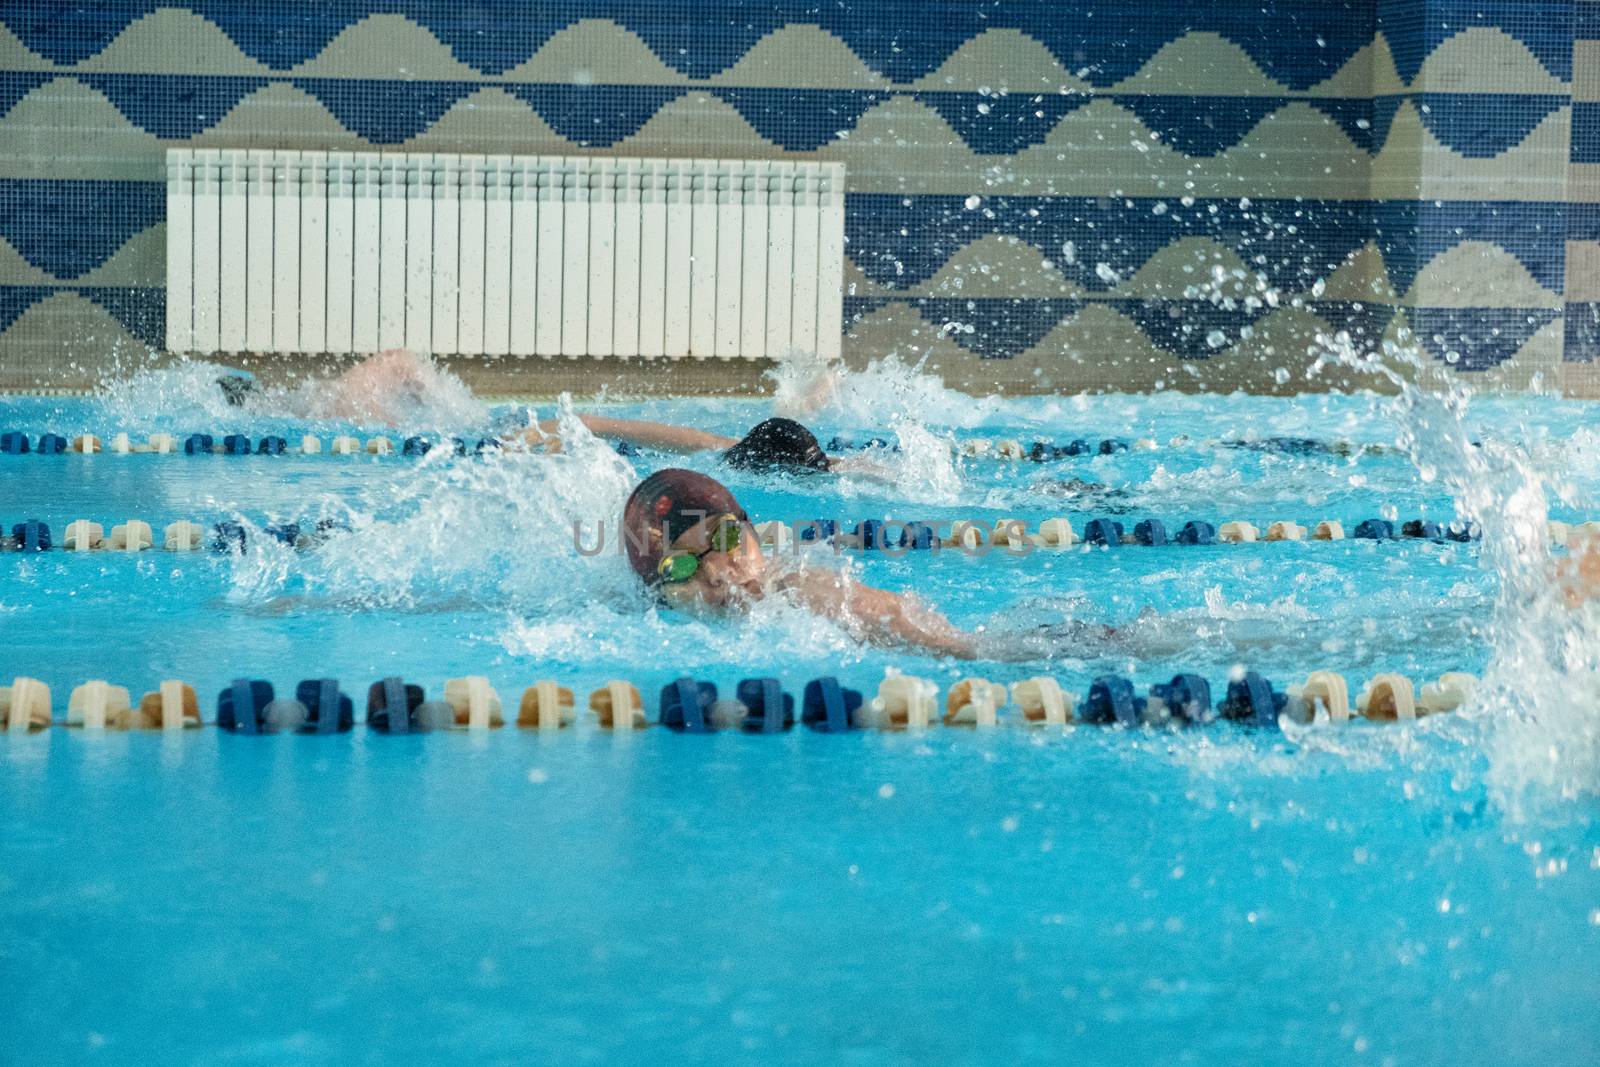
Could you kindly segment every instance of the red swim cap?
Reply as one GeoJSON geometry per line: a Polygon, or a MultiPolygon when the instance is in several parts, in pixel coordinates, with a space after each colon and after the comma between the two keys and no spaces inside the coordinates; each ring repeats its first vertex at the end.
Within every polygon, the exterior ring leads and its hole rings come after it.
{"type": "Polygon", "coordinates": [[[687,469],[669,468],[651,474],[637,486],[625,504],[620,531],[631,567],[647,584],[655,584],[658,564],[677,537],[709,517],[731,514],[746,520],[745,512],[727,488],[708,476],[687,469]]]}

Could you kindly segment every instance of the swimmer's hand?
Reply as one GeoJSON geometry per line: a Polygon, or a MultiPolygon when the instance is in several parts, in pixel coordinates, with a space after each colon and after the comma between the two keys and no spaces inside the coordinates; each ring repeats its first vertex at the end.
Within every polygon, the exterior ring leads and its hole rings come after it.
{"type": "Polygon", "coordinates": [[[870,479],[884,483],[893,483],[897,481],[896,472],[891,466],[865,455],[854,454],[843,456],[829,456],[829,470],[839,474],[870,479]]]}
{"type": "Polygon", "coordinates": [[[841,378],[839,360],[809,355],[796,354],[789,357],[786,365],[778,376],[778,384],[773,403],[773,415],[806,422],[835,398],[841,378]]]}
{"type": "Polygon", "coordinates": [[[1593,600],[1600,599],[1600,537],[1591,536],[1577,536],[1570,542],[1572,554],[1556,565],[1556,582],[1570,609],[1576,609],[1593,600]]]}

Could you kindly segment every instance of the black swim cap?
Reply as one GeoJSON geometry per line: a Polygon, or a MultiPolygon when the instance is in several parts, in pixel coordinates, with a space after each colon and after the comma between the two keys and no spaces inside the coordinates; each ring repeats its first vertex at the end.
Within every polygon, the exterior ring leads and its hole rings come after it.
{"type": "Polygon", "coordinates": [[[253,378],[243,374],[231,373],[218,378],[217,382],[228,404],[232,406],[242,406],[255,387],[255,382],[253,378]]]}
{"type": "Polygon", "coordinates": [[[723,459],[732,467],[755,470],[780,469],[802,471],[825,471],[830,469],[829,461],[814,435],[798,422],[784,418],[771,418],[752,428],[743,439],[723,453],[723,459]]]}

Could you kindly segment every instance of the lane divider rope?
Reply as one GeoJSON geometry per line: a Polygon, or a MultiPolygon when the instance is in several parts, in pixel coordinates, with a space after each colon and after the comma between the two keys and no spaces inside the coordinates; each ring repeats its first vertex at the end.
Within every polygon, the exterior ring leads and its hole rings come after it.
{"type": "MultiPolygon", "coordinates": [[[[1289,455],[1328,455],[1345,456],[1401,454],[1401,450],[1388,445],[1358,443],[1343,439],[1327,441],[1313,438],[1278,436],[1256,439],[1197,439],[1178,434],[1162,444],[1152,438],[1108,438],[1096,440],[1077,438],[1059,442],[1039,439],[1027,441],[1017,438],[970,438],[955,442],[952,447],[955,453],[963,457],[1011,461],[1052,462],[1070,458],[1113,455],[1118,453],[1205,448],[1223,448],[1289,455]]],[[[835,452],[882,450],[898,452],[899,445],[883,435],[860,439],[835,435],[829,442],[826,451],[835,452]]]]}
{"type": "MultiPolygon", "coordinates": [[[[1343,540],[1465,542],[1480,540],[1481,533],[1473,523],[1412,520],[1367,519],[1356,524],[1348,534],[1340,520],[1322,520],[1310,527],[1288,520],[1272,521],[1262,528],[1242,519],[1215,525],[1201,520],[1188,521],[1173,533],[1158,519],[1140,520],[1129,532],[1121,521],[1100,517],[1086,522],[1080,532],[1066,516],[1044,519],[1034,532],[1023,519],[1004,519],[993,522],[960,520],[952,523],[898,522],[869,519],[850,526],[830,518],[791,523],[775,520],[753,524],[761,544],[784,552],[800,545],[827,544],[839,550],[897,552],[1003,549],[1013,554],[1127,546],[1202,546],[1289,542],[1330,542],[1343,540]]],[[[0,551],[31,553],[55,550],[136,552],[158,547],[168,551],[192,551],[206,546],[216,552],[244,552],[250,532],[242,522],[226,520],[204,527],[191,520],[167,523],[158,542],[150,523],[131,519],[112,527],[108,537],[102,524],[82,517],[68,522],[58,545],[49,524],[34,518],[0,529],[0,551]]],[[[285,522],[266,525],[261,532],[271,539],[304,550],[349,527],[337,520],[324,519],[313,522],[285,522]]],[[[1571,547],[1600,537],[1600,522],[1569,523],[1547,522],[1547,534],[1552,545],[1571,547]]]]}
{"type": "MultiPolygon", "coordinates": [[[[655,720],[649,718],[638,686],[614,679],[591,692],[587,704],[601,730],[632,731],[656,725],[683,732],[779,733],[799,723],[821,732],[969,727],[1106,725],[1126,728],[1204,726],[1220,721],[1278,729],[1286,723],[1410,722],[1428,715],[1456,711],[1471,700],[1479,681],[1471,674],[1451,671],[1419,687],[1403,673],[1379,673],[1368,679],[1352,701],[1345,676],[1329,670],[1314,671],[1301,682],[1280,689],[1254,671],[1234,673],[1216,700],[1205,677],[1182,673],[1138,696],[1132,680],[1112,674],[1093,679],[1082,702],[1052,676],[1035,676],[1006,686],[978,676],[962,679],[949,688],[942,703],[934,682],[889,670],[869,699],[830,676],[806,681],[798,700],[774,677],[739,680],[730,699],[721,699],[715,682],[685,676],[667,684],[660,692],[655,720]]],[[[194,687],[168,679],[134,702],[129,689],[95,678],[71,690],[64,720],[55,720],[50,688],[38,679],[20,677],[0,689],[0,727],[13,736],[60,726],[90,731],[121,730],[183,731],[204,725],[194,687]]],[[[242,734],[348,732],[356,726],[355,701],[333,678],[300,680],[290,696],[280,697],[269,680],[238,678],[218,694],[212,725],[242,734]]],[[[422,687],[392,675],[371,684],[366,691],[364,724],[375,732],[395,734],[449,730],[488,731],[507,725],[507,708],[486,676],[470,676],[447,681],[439,698],[430,700],[422,687]]],[[[574,691],[546,678],[523,690],[512,720],[517,727],[552,732],[573,726],[578,720],[574,691]]]]}
{"type": "MultiPolygon", "coordinates": [[[[374,455],[422,456],[443,445],[458,455],[477,454],[502,448],[501,440],[489,436],[470,442],[462,438],[418,434],[406,436],[397,445],[391,437],[378,435],[364,439],[349,435],[335,435],[326,445],[319,435],[301,435],[297,440],[278,435],[192,433],[180,436],[158,431],[141,442],[125,431],[104,438],[88,433],[68,437],[47,431],[34,436],[21,431],[0,432],[0,454],[121,454],[264,456],[329,454],[339,456],[374,455]]],[[[1328,455],[1347,456],[1400,454],[1393,446],[1293,437],[1271,437],[1253,440],[1193,439],[1179,434],[1163,445],[1152,438],[1071,439],[1061,443],[1041,440],[970,438],[951,444],[955,454],[967,458],[1040,463],[1129,452],[1206,448],[1226,448],[1287,455],[1328,455]]],[[[899,445],[882,436],[858,440],[836,436],[828,442],[827,452],[898,450],[899,445]]],[[[637,454],[637,448],[622,442],[617,449],[625,455],[637,454]]]]}
{"type": "Polygon", "coordinates": [[[481,454],[502,449],[503,441],[489,436],[470,442],[462,438],[415,435],[404,438],[397,447],[394,440],[382,434],[364,439],[349,435],[335,435],[326,444],[320,436],[306,434],[295,440],[276,435],[252,436],[237,433],[218,436],[208,433],[192,433],[181,438],[169,433],[153,433],[143,441],[135,441],[129,433],[119,432],[104,440],[92,434],[81,434],[70,439],[55,433],[42,433],[35,439],[19,431],[0,433],[0,455],[110,454],[115,455],[148,454],[168,455],[279,456],[288,455],[385,456],[389,455],[424,456],[437,447],[448,447],[456,455],[481,454]]]}

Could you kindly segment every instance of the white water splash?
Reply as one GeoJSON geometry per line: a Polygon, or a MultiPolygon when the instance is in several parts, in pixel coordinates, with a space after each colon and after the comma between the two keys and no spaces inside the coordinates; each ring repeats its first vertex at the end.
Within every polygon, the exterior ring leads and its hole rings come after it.
{"type": "Polygon", "coordinates": [[[452,430],[485,426],[490,411],[459,378],[424,356],[396,350],[349,368],[330,369],[326,375],[309,378],[289,387],[256,386],[238,406],[229,403],[217,380],[239,371],[218,363],[192,359],[165,368],[143,369],[104,384],[97,402],[105,424],[134,432],[220,430],[247,419],[287,420],[415,429],[452,430]]]}
{"type": "Polygon", "coordinates": [[[239,416],[239,409],[229,404],[217,383],[219,378],[233,372],[225,365],[197,360],[162,368],[137,370],[125,377],[106,382],[96,399],[97,413],[106,425],[132,433],[165,432],[183,432],[191,427],[201,430],[224,425],[239,416]]]}
{"type": "Polygon", "coordinates": [[[777,385],[773,412],[803,421],[812,416],[840,425],[878,429],[891,425],[896,417],[928,425],[973,428],[1001,409],[1002,399],[996,396],[978,398],[946,388],[942,379],[925,370],[925,359],[909,365],[893,354],[872,361],[860,372],[804,357],[783,360],[770,375],[777,385]]]}
{"type": "Polygon", "coordinates": [[[257,536],[234,567],[233,599],[258,604],[285,597],[360,606],[421,610],[504,608],[518,612],[573,610],[599,602],[637,609],[640,592],[615,544],[615,522],[636,479],[632,470],[611,448],[588,433],[564,401],[561,416],[562,453],[551,455],[516,450],[460,461],[438,450],[383,484],[369,487],[352,507],[327,497],[298,519],[335,518],[348,522],[350,531],[334,535],[314,553],[294,553],[257,536]],[[601,522],[607,526],[607,551],[583,556],[574,545],[574,523],[582,523],[585,545],[592,545],[601,522]]]}
{"type": "Polygon", "coordinates": [[[1480,740],[1488,760],[1487,783],[1495,802],[1514,817],[1527,817],[1557,800],[1600,795],[1600,607],[1593,603],[1574,610],[1567,605],[1557,582],[1547,530],[1550,489],[1570,498],[1563,467],[1573,461],[1568,448],[1544,457],[1559,467],[1541,467],[1523,446],[1505,441],[1472,442],[1464,424],[1473,391],[1457,377],[1431,391],[1413,383],[1432,367],[1417,348],[1387,342],[1380,352],[1360,356],[1346,343],[1324,338],[1325,357],[1381,374],[1401,390],[1387,408],[1398,428],[1397,439],[1426,481],[1438,480],[1454,496],[1460,516],[1478,524],[1483,534],[1481,560],[1494,574],[1500,587],[1490,623],[1491,657],[1481,685],[1465,714],[1482,729],[1480,740]]]}

